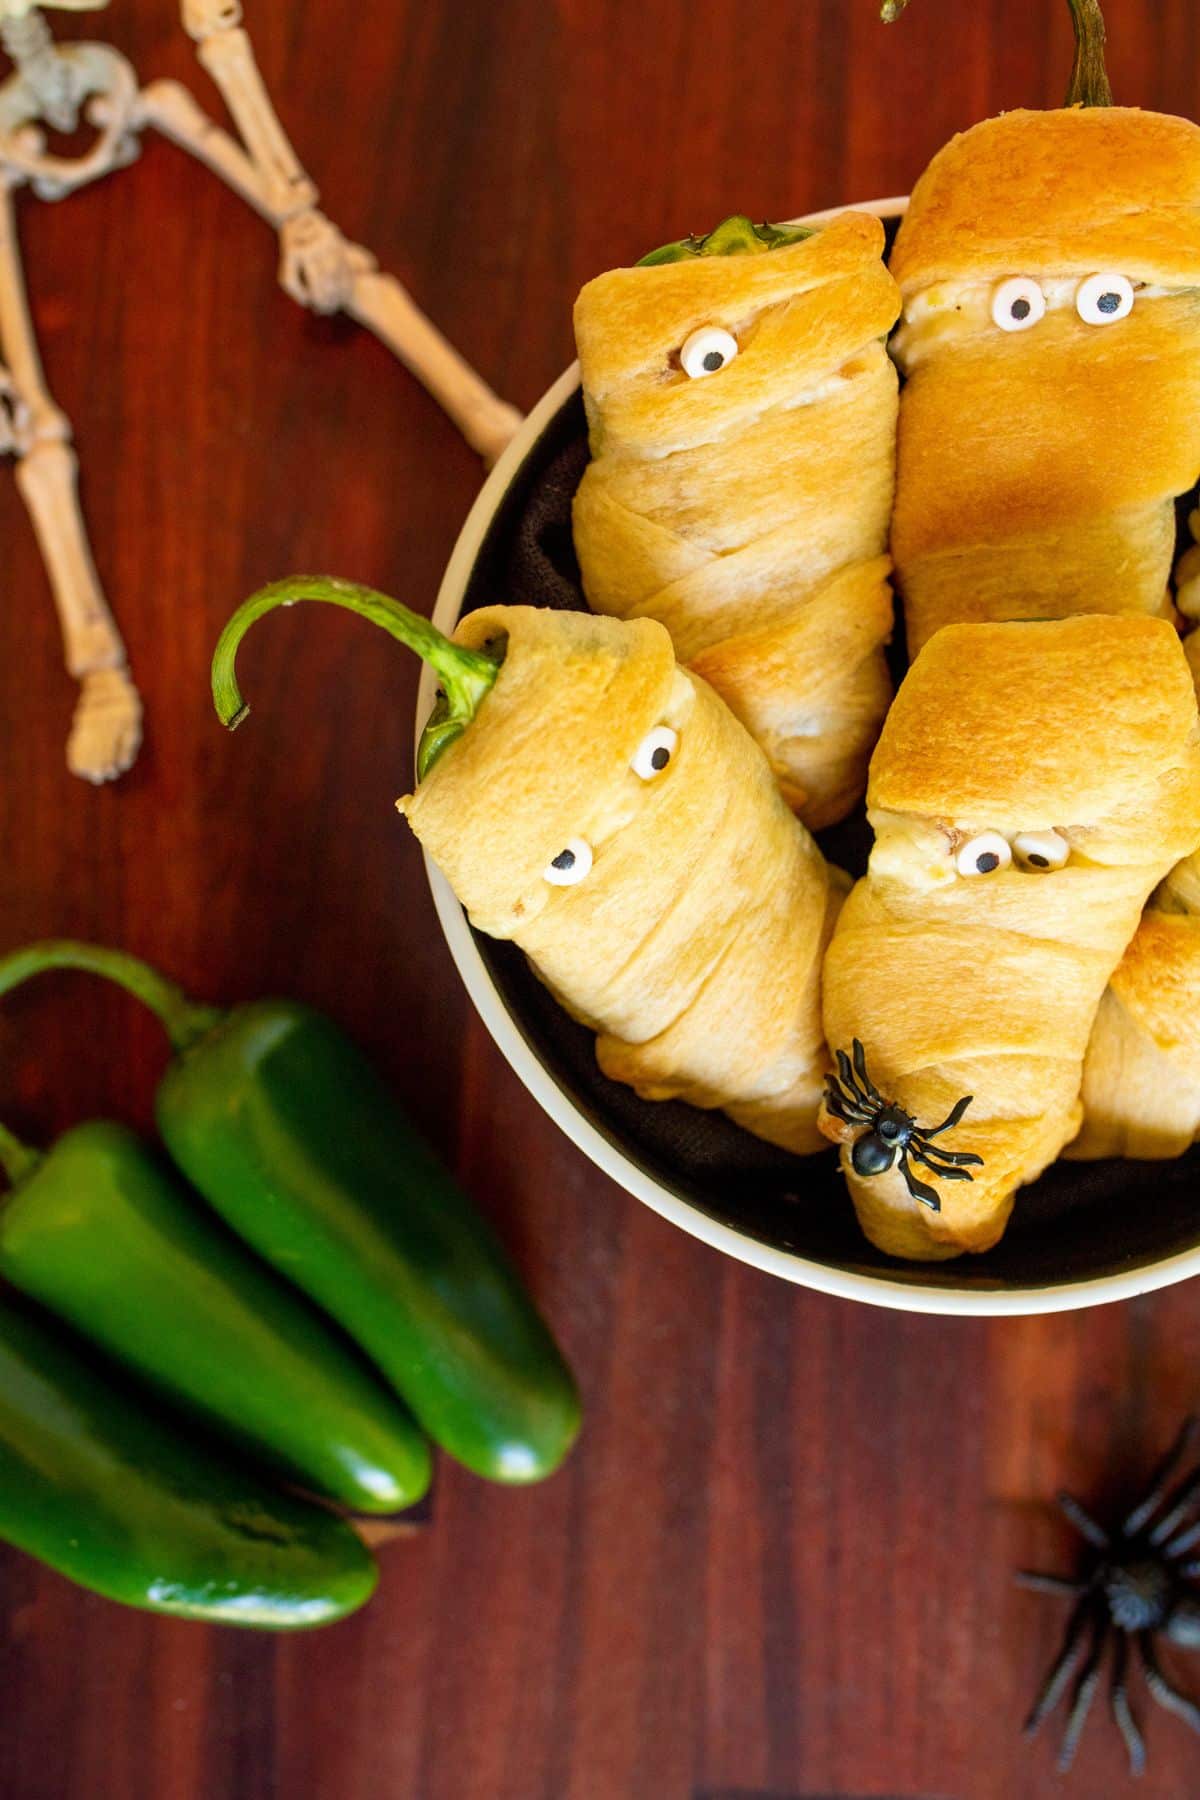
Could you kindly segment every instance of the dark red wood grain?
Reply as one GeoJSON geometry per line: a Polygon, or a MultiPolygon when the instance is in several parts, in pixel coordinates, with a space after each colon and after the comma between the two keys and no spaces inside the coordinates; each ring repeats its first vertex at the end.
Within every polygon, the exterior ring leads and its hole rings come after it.
{"type": "MultiPolygon", "coordinates": [[[[430,1529],[385,1551],[382,1593],[360,1618],[317,1636],[273,1641],[124,1614],[10,1554],[1,1558],[0,1795],[19,1800],[780,1800],[832,1795],[1007,1800],[1059,1793],[1049,1743],[1022,1744],[1018,1724],[1063,1622],[1057,1603],[1013,1589],[1014,1565],[1063,1563],[1073,1547],[1046,1500],[1062,1484],[1104,1501],[1138,1479],[1200,1392],[1200,1314],[1195,1287],[1084,1315],[994,1323],[907,1318],[816,1298],[721,1259],[613,1188],[543,1118],[474,1020],[437,930],[415,845],[391,805],[408,782],[415,667],[355,620],[300,612],[272,620],[244,652],[254,719],[235,742],[220,733],[207,702],[207,658],[227,610],[253,584],[296,568],[327,568],[377,584],[426,609],[481,474],[476,461],[421,390],[362,332],[302,314],[276,287],[273,239],[240,203],[168,145],[152,142],[136,167],[56,207],[25,201],[20,215],[49,378],[77,428],[92,541],[147,699],[147,744],[132,775],[96,792],[67,775],[62,748],[73,699],[33,538],[7,471],[0,470],[0,947],[53,931],[127,943],[212,998],[290,991],[327,1008],[363,1042],[507,1237],[580,1372],[589,1424],[570,1467],[540,1491],[501,1493],[443,1467],[430,1529]]],[[[768,218],[905,189],[946,136],[992,110],[1059,99],[1071,56],[1062,0],[921,0],[886,34],[870,0],[735,6],[731,0],[400,0],[370,7],[258,0],[248,17],[265,74],[332,215],[398,273],[499,390],[527,407],[571,359],[570,303],[592,273],[741,207],[768,218]]],[[[0,1022],[0,1115],[35,1137],[97,1112],[144,1124],[166,1051],[152,1022],[119,995],[63,980],[5,1004],[0,1022]]],[[[1191,0],[1109,0],[1112,77],[1120,98],[1187,111],[1200,89],[1200,30],[1191,0]]],[[[117,0],[105,16],[65,23],[65,35],[110,35],[149,74],[177,74],[210,100],[169,0],[117,0]]],[[[1200,1744],[1156,1711],[1144,1796],[1200,1793],[1200,1744]]],[[[1115,1729],[1099,1720],[1085,1737],[1072,1791],[1095,1798],[1127,1791],[1115,1729]]]]}

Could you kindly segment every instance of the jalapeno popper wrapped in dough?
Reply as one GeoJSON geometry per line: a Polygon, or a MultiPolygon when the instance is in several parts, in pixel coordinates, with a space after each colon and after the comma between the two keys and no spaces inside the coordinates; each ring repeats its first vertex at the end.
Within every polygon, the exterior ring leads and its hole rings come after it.
{"type": "Polygon", "coordinates": [[[1151,619],[1093,616],[1063,621],[949,626],[926,644],[898,693],[872,760],[867,806],[876,837],[867,874],[845,903],[825,962],[824,1017],[829,1044],[842,1054],[821,1121],[829,1136],[843,1145],[842,1162],[861,1225],[873,1244],[895,1255],[925,1260],[987,1249],[1003,1234],[1017,1188],[1040,1174],[1078,1130],[1084,1055],[1101,996],[1134,931],[1147,896],[1168,869],[1200,842],[1200,728],[1188,666],[1171,625],[1151,619]]]}
{"type": "Polygon", "coordinates": [[[236,724],[244,712],[232,669],[238,642],[251,621],[274,605],[317,598],[362,612],[432,662],[445,690],[421,742],[418,788],[398,805],[481,932],[515,941],[565,1009],[597,1033],[597,1055],[604,1072],[651,1100],[676,1098],[724,1112],[761,1137],[803,1154],[824,1147],[816,1122],[826,1061],[819,1000],[821,962],[844,886],[783,802],[762,752],[707,683],[677,667],[668,632],[654,620],[625,621],[522,606],[488,607],[463,619],[453,643],[395,601],[348,583],[302,577],[275,584],[247,602],[226,628],[213,667],[219,716],[236,724]]]}
{"type": "MultiPolygon", "coordinates": [[[[1081,1160],[1118,1156],[1146,1161],[1178,1157],[1200,1136],[1200,850],[1178,864],[1154,894],[1100,1004],[1088,1046],[1082,1090],[1084,1127],[1064,1155],[1081,1160]]],[[[1188,661],[1200,687],[1200,633],[1194,633],[1184,645],[1188,661]]]]}
{"type": "Polygon", "coordinates": [[[883,227],[871,216],[847,213],[818,231],[753,226],[743,218],[589,282],[578,297],[575,324],[593,457],[575,498],[574,532],[586,597],[599,613],[659,619],[671,633],[678,658],[712,683],[763,747],[789,804],[815,829],[846,815],[863,791],[867,761],[891,693],[883,653],[893,622],[885,550],[894,479],[897,380],[883,341],[899,310],[898,292],[882,261],[883,227]]]}
{"type": "Polygon", "coordinates": [[[1186,119],[1107,104],[1098,8],[1074,5],[1084,67],[1071,88],[1079,103],[1058,111],[1011,111],[956,136],[934,159],[916,185],[889,264],[903,294],[903,319],[891,346],[902,372],[896,501],[891,542],[912,655],[941,625],[962,620],[1058,617],[1081,612],[1173,615],[1169,586],[1175,539],[1175,502],[1200,476],[1200,128],[1186,119]]]}

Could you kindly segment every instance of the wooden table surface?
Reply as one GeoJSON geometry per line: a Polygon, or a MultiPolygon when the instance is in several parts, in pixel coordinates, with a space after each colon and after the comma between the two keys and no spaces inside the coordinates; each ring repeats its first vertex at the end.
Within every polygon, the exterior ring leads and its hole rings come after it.
{"type": "MultiPolygon", "coordinates": [[[[1061,1603],[1016,1591],[1009,1574],[1020,1563],[1067,1566],[1075,1546],[1047,1500],[1063,1483],[1104,1503],[1138,1478],[1200,1394],[1200,1313],[1195,1286],[1091,1313],[997,1323],[911,1318],[815,1297],[718,1257],[615,1189],[541,1115],[472,1015],[438,931],[415,843],[391,806],[409,780],[415,664],[356,620],[300,611],[265,625],[243,657],[255,721],[234,741],[218,730],[206,698],[208,658],[221,621],[245,591],[290,569],[330,569],[380,585],[425,610],[481,476],[477,461],[417,385],[362,331],[305,315],[276,288],[274,241],[242,204],[171,147],[152,141],[135,167],[55,207],[22,197],[21,222],[49,379],[76,426],[91,537],[147,702],[146,747],[130,776],[96,791],[67,775],[62,748],[72,703],[46,583],[13,482],[0,472],[0,946],[64,932],[127,944],[213,999],[290,991],[328,1009],[364,1043],[506,1237],[577,1367],[589,1415],[578,1453],[542,1490],[499,1492],[443,1465],[427,1532],[387,1550],[380,1596],[354,1621],[290,1641],[151,1620],[87,1596],[14,1554],[1,1558],[0,1793],[13,1800],[779,1800],[838,1795],[1007,1800],[1060,1793],[1050,1741],[1022,1742],[1019,1722],[1062,1625],[1061,1603]]],[[[738,208],[777,218],[847,199],[904,192],[947,135],[1000,108],[1059,102],[1071,41],[1062,0],[921,0],[887,33],[867,0],[736,6],[729,0],[505,0],[350,6],[258,0],[248,18],[265,75],[332,216],[391,266],[499,391],[527,408],[570,360],[572,296],[589,275],[738,208]]],[[[3,1007],[3,1117],[42,1139],[90,1113],[146,1124],[166,1048],[150,1018],[98,984],[57,979],[3,1007]]],[[[1172,112],[1196,105],[1200,31],[1190,0],[1109,0],[1110,68],[1118,97],[1172,112]]],[[[144,74],[176,74],[213,103],[168,0],[117,0],[106,16],[63,22],[63,35],[110,35],[144,74]]],[[[1147,1797],[1200,1793],[1200,1743],[1143,1700],[1152,1750],[1147,1797]]],[[[1093,1798],[1127,1791],[1116,1728],[1099,1715],[1087,1732],[1070,1790],[1093,1798]]]]}

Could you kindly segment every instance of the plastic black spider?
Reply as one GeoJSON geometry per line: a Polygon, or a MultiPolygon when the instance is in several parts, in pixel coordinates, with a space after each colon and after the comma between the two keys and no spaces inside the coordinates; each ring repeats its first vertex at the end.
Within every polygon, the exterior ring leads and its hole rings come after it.
{"type": "Polygon", "coordinates": [[[1021,1572],[1017,1579],[1028,1588],[1076,1598],[1060,1651],[1025,1722],[1026,1734],[1033,1734],[1059,1701],[1071,1677],[1075,1677],[1059,1759],[1060,1772],[1070,1767],[1100,1679],[1103,1653],[1110,1634],[1116,1640],[1109,1682],[1110,1707],[1125,1743],[1133,1776],[1145,1768],[1145,1743],[1130,1707],[1126,1682],[1130,1637],[1134,1638],[1150,1696],[1200,1733],[1200,1706],[1175,1689],[1158,1664],[1153,1639],[1157,1632],[1182,1648],[1200,1649],[1200,1595],[1186,1583],[1200,1575],[1200,1558],[1190,1554],[1200,1543],[1200,1523],[1194,1516],[1200,1489],[1200,1467],[1193,1470],[1169,1493],[1168,1482],[1197,1431],[1197,1419],[1189,1418],[1151,1480],[1150,1488],[1111,1535],[1068,1493],[1057,1496],[1062,1511],[1100,1556],[1090,1574],[1076,1581],[1038,1572],[1021,1572]]]}
{"type": "Polygon", "coordinates": [[[958,1124],[974,1096],[961,1097],[943,1123],[931,1129],[920,1128],[912,1116],[882,1096],[868,1076],[863,1045],[856,1037],[852,1042],[853,1063],[843,1050],[835,1052],[840,1078],[829,1075],[824,1099],[829,1112],[850,1125],[865,1124],[871,1128],[851,1144],[851,1163],[856,1173],[866,1178],[886,1171],[898,1163],[910,1195],[936,1212],[941,1211],[941,1201],[935,1190],[915,1177],[908,1160],[910,1156],[943,1179],[972,1181],[969,1165],[982,1166],[983,1158],[973,1153],[945,1151],[929,1141],[958,1124]]]}

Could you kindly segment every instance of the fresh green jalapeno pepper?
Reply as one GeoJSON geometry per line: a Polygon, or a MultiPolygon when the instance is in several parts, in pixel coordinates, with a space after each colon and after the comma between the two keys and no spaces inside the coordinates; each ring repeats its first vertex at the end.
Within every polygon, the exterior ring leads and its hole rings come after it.
{"type": "Polygon", "coordinates": [[[412,1417],[312,1307],[213,1219],[134,1134],[114,1123],[92,1122],[69,1131],[41,1157],[0,1128],[0,1163],[15,1186],[0,1202],[0,1274],[175,1403],[292,1482],[366,1513],[396,1511],[422,1498],[432,1477],[429,1447],[412,1417]]]}
{"type": "Polygon", "coordinates": [[[210,1622],[294,1630],[329,1623],[359,1608],[370,1596],[378,1579],[374,1558],[354,1531],[332,1512],[270,1487],[138,1403],[29,1311],[0,1301],[0,1538],[95,1592],[128,1605],[210,1622]]]}
{"type": "Polygon", "coordinates": [[[171,1156],[232,1230],[343,1326],[406,1402],[432,1438],[473,1471],[499,1481],[524,1482],[547,1476],[564,1458],[579,1428],[578,1392],[552,1338],[483,1221],[398,1110],[369,1063],[332,1022],[305,1005],[267,1000],[220,1012],[192,1005],[175,986],[135,959],[89,945],[47,942],[0,959],[0,995],[42,969],[78,968],[109,976],[144,1000],[160,1017],[177,1052],[157,1092],[156,1119],[171,1156]]]}

